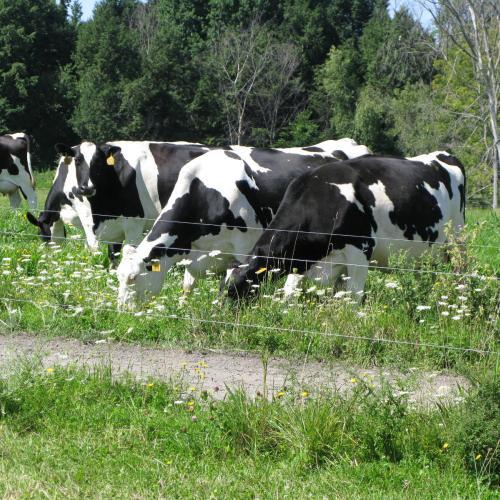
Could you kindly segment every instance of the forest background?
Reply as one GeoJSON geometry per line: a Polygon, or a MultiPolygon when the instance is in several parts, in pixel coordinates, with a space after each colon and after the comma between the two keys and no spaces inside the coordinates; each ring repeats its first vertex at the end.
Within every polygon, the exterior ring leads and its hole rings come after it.
{"type": "Polygon", "coordinates": [[[310,145],[331,138],[351,137],[378,153],[411,156],[441,149],[453,151],[467,168],[469,202],[477,206],[496,206],[498,155],[499,10],[491,0],[421,0],[433,20],[423,25],[404,5],[390,15],[387,0],[173,0],[98,0],[91,17],[83,22],[81,3],[77,0],[0,0],[0,132],[25,131],[35,137],[34,164],[39,169],[53,167],[55,142],[130,140],[184,140],[216,145],[236,143],[261,147],[310,145]]]}

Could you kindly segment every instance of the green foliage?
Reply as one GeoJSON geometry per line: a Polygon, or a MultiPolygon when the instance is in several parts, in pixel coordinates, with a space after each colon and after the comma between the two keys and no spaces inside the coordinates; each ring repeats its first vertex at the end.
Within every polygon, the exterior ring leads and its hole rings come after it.
{"type": "Polygon", "coordinates": [[[122,138],[133,138],[124,136],[124,129],[128,121],[128,112],[123,108],[124,94],[126,85],[140,74],[140,61],[136,43],[136,35],[130,28],[128,23],[137,4],[137,0],[104,0],[96,6],[93,19],[80,27],[75,56],[75,66],[78,79],[77,88],[79,99],[73,119],[73,125],[80,136],[88,140],[99,141],[122,138]]]}
{"type": "Polygon", "coordinates": [[[355,107],[361,85],[361,70],[359,58],[354,43],[351,41],[337,48],[333,46],[325,63],[320,69],[317,76],[318,92],[315,98],[315,105],[320,109],[328,109],[330,116],[331,136],[336,137],[352,136],[354,131],[354,119],[355,107]]]}
{"type": "Polygon", "coordinates": [[[306,110],[298,113],[294,120],[281,132],[280,137],[276,145],[278,147],[300,147],[304,145],[311,145],[320,142],[322,138],[319,129],[319,125],[312,118],[312,113],[306,110]]]}
{"type": "Polygon", "coordinates": [[[468,469],[473,473],[485,479],[493,485],[500,486],[500,382],[496,373],[488,373],[482,379],[476,390],[467,396],[465,404],[458,409],[457,426],[454,430],[454,443],[457,447],[468,469]]]}
{"type": "Polygon", "coordinates": [[[1,0],[0,5],[0,130],[7,132],[25,131],[34,136],[40,146],[36,151],[35,168],[39,161],[49,161],[53,156],[53,144],[58,141],[74,140],[68,122],[74,102],[66,88],[62,75],[66,74],[74,45],[75,34],[74,27],[67,20],[65,7],[52,0],[1,0]]]}
{"type": "Polygon", "coordinates": [[[260,498],[273,498],[288,490],[300,496],[400,496],[401,490],[409,488],[417,496],[494,496],[496,491],[487,485],[487,478],[463,467],[464,453],[451,437],[461,418],[476,420],[474,407],[467,403],[456,408],[426,409],[412,405],[406,400],[405,391],[371,388],[369,380],[357,382],[350,394],[342,395],[315,387],[305,394],[300,387],[292,386],[269,399],[250,400],[242,391],[232,393],[223,401],[214,400],[206,391],[200,398],[187,393],[184,381],[177,379],[168,383],[152,380],[142,382],[114,375],[105,365],[91,371],[54,367],[42,368],[37,362],[25,362],[0,380],[0,426],[2,433],[2,470],[0,490],[4,496],[20,496],[26,492],[55,496],[103,496],[122,497],[175,496],[182,490],[182,496],[235,498],[251,494],[260,498]]]}
{"type": "Polygon", "coordinates": [[[393,154],[397,151],[389,133],[392,125],[392,116],[390,103],[387,98],[378,91],[370,86],[366,86],[362,90],[357,103],[354,121],[354,137],[359,143],[364,144],[371,148],[374,153],[393,154]]]}

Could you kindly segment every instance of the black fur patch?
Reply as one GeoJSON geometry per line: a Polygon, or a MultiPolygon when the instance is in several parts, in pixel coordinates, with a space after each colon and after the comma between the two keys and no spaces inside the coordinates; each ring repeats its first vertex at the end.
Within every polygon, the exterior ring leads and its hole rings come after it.
{"type": "Polygon", "coordinates": [[[206,147],[199,145],[183,145],[155,143],[151,143],[149,147],[158,168],[158,176],[157,183],[160,203],[163,208],[166,205],[176,183],[181,168],[191,160],[200,156],[208,151],[206,147]]]}
{"type": "Polygon", "coordinates": [[[95,188],[95,195],[88,198],[92,209],[95,231],[101,222],[121,216],[128,217],[144,217],[144,211],[140,199],[136,182],[136,172],[120,152],[114,153],[115,165],[110,167],[106,162],[106,156],[101,148],[97,148],[90,163],[89,176],[95,188]]]}
{"type": "Polygon", "coordinates": [[[165,234],[177,237],[169,249],[162,245],[156,246],[145,261],[165,255],[172,256],[176,254],[189,253],[193,243],[204,235],[216,235],[220,233],[220,225],[225,224],[229,226],[239,226],[242,232],[246,231],[245,222],[241,217],[235,217],[229,207],[229,201],[216,190],[207,187],[197,177],[191,181],[189,192],[177,199],[171,209],[164,213],[156,223],[147,237],[147,241],[153,241],[165,234]],[[184,224],[175,221],[188,222],[184,224]],[[204,224],[197,224],[199,222],[204,224]]]}

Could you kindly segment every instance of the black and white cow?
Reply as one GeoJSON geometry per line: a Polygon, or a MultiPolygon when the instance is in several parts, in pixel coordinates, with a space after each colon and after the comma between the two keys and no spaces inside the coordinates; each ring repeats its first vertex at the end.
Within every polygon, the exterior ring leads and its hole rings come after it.
{"type": "Polygon", "coordinates": [[[37,198],[35,190],[35,182],[31,166],[30,139],[28,135],[24,133],[14,133],[0,136],[0,193],[9,196],[11,207],[15,208],[19,207],[21,200],[21,195],[26,199],[30,208],[37,208],[37,198]]]}
{"type": "Polygon", "coordinates": [[[465,176],[463,167],[457,159],[445,152],[436,152],[409,159],[369,156],[338,163],[335,168],[322,168],[306,173],[291,183],[273,221],[258,240],[244,264],[232,272],[228,280],[228,295],[233,298],[245,297],[251,290],[258,290],[257,285],[268,275],[274,277],[290,273],[294,268],[297,274],[289,274],[285,288],[285,295],[292,293],[305,276],[323,284],[335,284],[345,272],[345,288],[361,299],[368,271],[369,262],[373,260],[379,266],[387,266],[390,255],[403,249],[411,257],[417,257],[427,250],[442,250],[443,246],[433,244],[446,242],[447,236],[445,227],[451,224],[451,231],[458,232],[464,223],[465,195],[465,176]]]}
{"type": "Polygon", "coordinates": [[[30,212],[27,213],[28,221],[39,228],[39,234],[43,240],[60,243],[66,237],[65,224],[72,225],[83,229],[88,246],[93,250],[97,250],[98,242],[93,231],[92,211],[89,201],[84,197],[78,194],[78,181],[74,162],[62,155],[59,159],[55,176],[44,205],[44,210],[39,214],[38,218],[30,212]]]}
{"type": "Polygon", "coordinates": [[[131,305],[134,299],[140,300],[160,292],[167,272],[174,264],[182,259],[188,259],[187,271],[193,278],[189,283],[184,283],[185,292],[194,285],[194,276],[203,275],[209,267],[219,272],[225,270],[229,263],[247,254],[260,235],[263,229],[269,225],[290,182],[304,172],[346,157],[368,154],[369,150],[364,146],[360,146],[350,139],[344,139],[337,141],[328,141],[308,148],[272,149],[258,149],[234,146],[229,150],[218,150],[210,152],[184,166],[168,202],[149,233],[137,248],[127,246],[117,272],[120,283],[119,302],[122,306],[131,305]],[[159,265],[151,261],[160,260],[159,265]]]}
{"type": "MultiPolygon", "coordinates": [[[[76,214],[84,230],[89,246],[96,249],[99,241],[109,242],[111,248],[120,243],[137,243],[142,239],[144,231],[150,228],[166,202],[175,184],[180,168],[192,159],[208,151],[207,147],[199,144],[143,141],[117,141],[99,145],[88,141],[73,147],[57,144],[56,149],[61,155],[57,174],[46,201],[45,208],[38,220],[32,216],[28,216],[32,223],[39,226],[42,235],[60,233],[64,219],[76,214]]],[[[75,225],[74,217],[68,220],[75,225]]]]}

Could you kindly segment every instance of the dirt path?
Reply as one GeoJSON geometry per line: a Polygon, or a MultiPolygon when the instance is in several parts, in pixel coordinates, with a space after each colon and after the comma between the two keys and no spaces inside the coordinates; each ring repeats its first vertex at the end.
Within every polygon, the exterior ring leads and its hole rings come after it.
{"type": "MultiPolygon", "coordinates": [[[[195,352],[139,346],[131,344],[99,342],[89,344],[76,340],[57,338],[50,339],[22,334],[0,335],[0,370],[6,373],[17,357],[38,356],[44,367],[73,364],[89,367],[111,364],[112,372],[118,374],[128,371],[141,380],[181,378],[189,385],[196,388],[196,392],[204,389],[217,398],[223,398],[228,389],[242,387],[252,396],[263,390],[263,363],[258,356],[245,353],[195,352]]],[[[449,374],[412,370],[404,374],[393,369],[361,368],[337,362],[329,363],[296,361],[274,358],[269,361],[267,373],[267,383],[270,393],[275,393],[287,385],[316,392],[322,387],[347,391],[362,379],[379,387],[382,380],[386,380],[399,390],[399,381],[403,382],[411,400],[426,405],[441,401],[453,402],[460,397],[460,389],[469,386],[465,378],[449,374]]]]}

